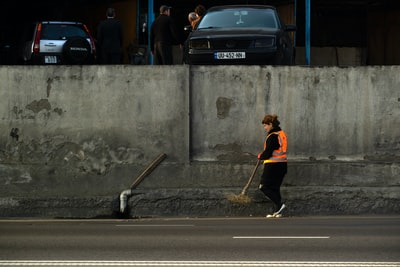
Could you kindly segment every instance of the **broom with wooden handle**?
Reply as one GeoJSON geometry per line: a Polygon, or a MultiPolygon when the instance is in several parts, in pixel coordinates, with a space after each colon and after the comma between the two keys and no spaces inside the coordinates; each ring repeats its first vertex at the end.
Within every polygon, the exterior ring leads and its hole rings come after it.
{"type": "Polygon", "coordinates": [[[247,193],[248,189],[252,182],[258,168],[261,162],[261,160],[257,160],[257,162],[249,179],[247,183],[242,190],[240,194],[236,195],[232,194],[227,197],[229,201],[240,204],[247,204],[251,202],[252,200],[251,198],[247,196],[247,193]]]}

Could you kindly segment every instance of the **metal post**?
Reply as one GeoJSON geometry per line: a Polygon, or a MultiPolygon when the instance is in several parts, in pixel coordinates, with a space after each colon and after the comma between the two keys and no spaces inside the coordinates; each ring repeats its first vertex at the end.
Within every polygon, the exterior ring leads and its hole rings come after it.
{"type": "Polygon", "coordinates": [[[306,65],[310,65],[310,44],[311,46],[310,37],[310,29],[311,11],[311,5],[310,1],[312,0],[305,0],[305,11],[306,15],[305,28],[305,57],[306,65]]]}
{"type": "Polygon", "coordinates": [[[139,43],[141,29],[140,20],[140,7],[141,9],[140,1],[137,1],[136,8],[136,38],[138,45],[139,43]]]}
{"type": "Polygon", "coordinates": [[[148,20],[147,24],[148,30],[148,54],[149,64],[152,65],[153,63],[153,58],[151,52],[150,36],[150,32],[151,26],[154,21],[155,18],[154,13],[154,1],[152,0],[148,0],[148,20]]]}
{"type": "MultiPolygon", "coordinates": [[[[297,0],[294,0],[294,23],[297,27],[297,0]]],[[[296,47],[296,37],[297,31],[294,31],[294,38],[293,43],[294,41],[294,47],[296,47]]]]}

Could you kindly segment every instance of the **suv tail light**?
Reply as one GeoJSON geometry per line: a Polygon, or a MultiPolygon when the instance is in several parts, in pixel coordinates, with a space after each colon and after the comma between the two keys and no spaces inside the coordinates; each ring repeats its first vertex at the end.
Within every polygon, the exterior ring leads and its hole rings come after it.
{"type": "Polygon", "coordinates": [[[85,30],[89,36],[90,40],[90,44],[92,49],[92,52],[95,56],[96,54],[96,49],[94,40],[88,29],[86,25],[83,25],[83,26],[85,30]]]}
{"type": "Polygon", "coordinates": [[[34,39],[33,50],[34,53],[39,53],[40,51],[40,37],[42,28],[42,24],[40,22],[37,26],[36,34],[34,39]]]}

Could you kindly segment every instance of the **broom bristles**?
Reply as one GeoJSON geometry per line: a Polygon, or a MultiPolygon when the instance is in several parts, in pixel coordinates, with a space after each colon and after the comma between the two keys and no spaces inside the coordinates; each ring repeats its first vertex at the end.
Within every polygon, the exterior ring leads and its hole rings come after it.
{"type": "Polygon", "coordinates": [[[247,204],[251,202],[252,200],[251,198],[244,194],[239,194],[237,195],[231,194],[227,196],[227,199],[232,202],[240,204],[247,204]]]}

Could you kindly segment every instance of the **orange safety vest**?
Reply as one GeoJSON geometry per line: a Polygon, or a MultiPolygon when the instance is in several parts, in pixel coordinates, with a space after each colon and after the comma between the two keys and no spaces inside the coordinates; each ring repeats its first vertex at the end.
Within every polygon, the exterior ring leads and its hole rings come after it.
{"type": "MultiPolygon", "coordinates": [[[[272,163],[283,162],[287,162],[287,137],[284,131],[282,130],[278,132],[276,132],[270,133],[266,138],[267,140],[270,135],[274,134],[278,135],[278,139],[280,146],[279,148],[273,151],[272,156],[268,159],[263,161],[263,164],[272,163]]],[[[264,151],[266,147],[266,141],[264,144],[264,151]]]]}

